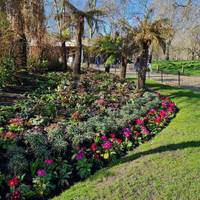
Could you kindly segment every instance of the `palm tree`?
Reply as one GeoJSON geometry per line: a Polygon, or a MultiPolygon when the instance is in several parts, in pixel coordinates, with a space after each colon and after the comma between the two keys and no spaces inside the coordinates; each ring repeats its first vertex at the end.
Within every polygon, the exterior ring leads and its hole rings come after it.
{"type": "Polygon", "coordinates": [[[152,9],[148,11],[143,20],[140,20],[138,17],[137,20],[139,21],[139,25],[137,29],[138,30],[134,30],[134,40],[139,44],[141,48],[141,52],[139,57],[140,61],[140,67],[138,71],[138,78],[137,89],[145,89],[146,74],[149,55],[149,49],[150,47],[153,43],[160,46],[162,49],[164,53],[166,49],[166,41],[170,36],[173,32],[173,31],[168,19],[164,18],[152,21],[151,22],[150,17],[153,11],[152,9]]]}
{"type": "Polygon", "coordinates": [[[110,69],[110,66],[113,65],[120,56],[120,49],[122,45],[122,41],[120,37],[116,34],[115,36],[110,35],[100,36],[100,37],[95,40],[97,41],[95,41],[91,51],[97,56],[101,56],[103,58],[105,65],[105,72],[109,73],[110,69]]]}
{"type": "Polygon", "coordinates": [[[97,17],[103,15],[104,13],[102,10],[94,9],[86,11],[81,11],[78,9],[73,5],[70,2],[66,1],[65,3],[69,13],[70,13],[71,16],[75,25],[76,33],[76,45],[75,58],[73,64],[73,74],[75,78],[78,78],[80,74],[81,64],[82,45],[82,39],[84,31],[84,23],[85,19],[91,19],[95,21],[98,20],[97,17]]]}
{"type": "Polygon", "coordinates": [[[71,36],[69,28],[72,21],[70,16],[69,15],[66,10],[66,0],[59,1],[55,0],[54,1],[54,7],[56,11],[54,18],[55,18],[57,26],[58,32],[58,34],[56,34],[56,38],[61,42],[61,50],[63,66],[64,70],[66,70],[68,69],[67,62],[67,54],[66,41],[70,40],[71,36]]]}

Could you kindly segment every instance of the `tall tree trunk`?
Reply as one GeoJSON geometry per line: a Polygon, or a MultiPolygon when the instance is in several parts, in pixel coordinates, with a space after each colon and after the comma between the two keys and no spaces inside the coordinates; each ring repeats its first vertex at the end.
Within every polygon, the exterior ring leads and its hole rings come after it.
{"type": "Polygon", "coordinates": [[[80,74],[81,68],[81,64],[82,48],[82,38],[83,34],[84,20],[84,16],[78,15],[78,17],[76,23],[76,29],[77,33],[76,38],[76,42],[75,59],[73,65],[73,74],[74,78],[78,78],[80,74]]]}
{"type": "Polygon", "coordinates": [[[170,59],[170,52],[171,40],[168,40],[166,47],[166,55],[165,59],[168,60],[170,59]]]}
{"type": "Polygon", "coordinates": [[[21,68],[21,67],[25,67],[27,63],[27,41],[25,33],[25,22],[24,18],[23,11],[24,2],[18,0],[14,0],[10,2],[8,12],[9,17],[10,15],[11,25],[13,30],[16,36],[14,40],[14,46],[15,48],[14,55],[13,55],[16,67],[21,68]]]}
{"type": "Polygon", "coordinates": [[[138,71],[138,75],[137,88],[138,90],[143,89],[145,89],[146,75],[147,68],[148,58],[148,52],[149,46],[147,44],[143,44],[143,50],[140,56],[140,66],[138,71]]]}
{"type": "Polygon", "coordinates": [[[15,47],[14,56],[13,54],[14,58],[15,66],[19,68],[24,67],[27,65],[27,42],[25,34],[21,34],[23,35],[20,35],[16,38],[15,43],[15,47]]]}
{"type": "Polygon", "coordinates": [[[122,62],[121,76],[122,79],[125,79],[126,77],[127,65],[128,61],[126,57],[122,56],[121,60],[122,62]]]}
{"type": "Polygon", "coordinates": [[[63,66],[64,70],[68,71],[66,70],[68,69],[67,62],[67,51],[66,47],[65,42],[62,42],[62,56],[63,66]]]}

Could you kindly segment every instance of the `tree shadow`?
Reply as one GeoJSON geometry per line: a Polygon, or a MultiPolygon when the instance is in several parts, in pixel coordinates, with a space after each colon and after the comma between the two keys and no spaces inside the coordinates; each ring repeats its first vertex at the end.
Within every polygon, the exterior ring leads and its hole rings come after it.
{"type": "Polygon", "coordinates": [[[115,165],[120,164],[121,164],[132,161],[139,159],[141,157],[147,156],[148,155],[160,153],[174,151],[189,148],[195,148],[200,147],[200,141],[187,141],[189,142],[185,142],[174,144],[170,144],[163,146],[161,146],[156,148],[141,152],[136,153],[132,155],[124,157],[119,160],[118,160],[114,163],[112,163],[109,167],[109,168],[115,165]]]}

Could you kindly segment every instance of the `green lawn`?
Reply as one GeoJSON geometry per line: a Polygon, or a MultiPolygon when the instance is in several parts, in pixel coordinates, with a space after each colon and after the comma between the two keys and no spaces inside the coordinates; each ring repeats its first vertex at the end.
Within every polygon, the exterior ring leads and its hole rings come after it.
{"type": "Polygon", "coordinates": [[[200,93],[189,90],[179,89],[167,86],[163,86],[152,81],[149,86],[159,91],[163,94],[172,97],[180,109],[180,111],[167,128],[149,142],[142,145],[117,163],[99,171],[94,175],[82,182],[78,183],[53,200],[137,200],[166,200],[195,200],[200,199],[200,93]]]}
{"type": "Polygon", "coordinates": [[[169,61],[164,60],[160,61],[154,61],[152,67],[153,65],[153,69],[157,69],[158,65],[159,67],[159,69],[169,73],[176,74],[177,74],[178,69],[182,74],[184,68],[184,74],[187,75],[191,75],[200,76],[200,61],[169,61]]]}

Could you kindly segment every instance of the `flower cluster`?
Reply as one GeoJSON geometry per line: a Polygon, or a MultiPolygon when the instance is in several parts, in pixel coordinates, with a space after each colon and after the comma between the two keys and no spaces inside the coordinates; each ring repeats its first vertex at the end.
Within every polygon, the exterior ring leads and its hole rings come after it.
{"type": "Polygon", "coordinates": [[[22,126],[24,122],[25,121],[21,118],[14,118],[9,120],[9,124],[17,125],[18,126],[22,126]]]}
{"type": "Polygon", "coordinates": [[[155,108],[151,108],[148,112],[146,116],[136,119],[128,123],[127,127],[121,129],[115,132],[105,133],[101,131],[97,133],[95,138],[89,149],[85,147],[83,147],[84,150],[79,151],[76,155],[76,159],[79,160],[83,159],[84,156],[90,158],[91,154],[93,154],[93,158],[103,160],[112,159],[113,154],[115,157],[118,153],[119,148],[124,150],[128,150],[139,144],[139,141],[144,141],[159,132],[160,128],[164,128],[169,121],[175,114],[176,108],[175,104],[168,98],[162,97],[158,94],[161,100],[161,107],[155,108]]]}

